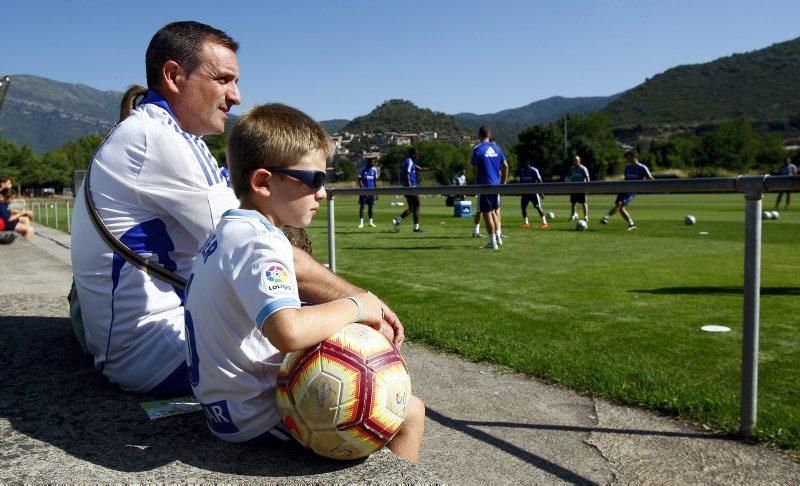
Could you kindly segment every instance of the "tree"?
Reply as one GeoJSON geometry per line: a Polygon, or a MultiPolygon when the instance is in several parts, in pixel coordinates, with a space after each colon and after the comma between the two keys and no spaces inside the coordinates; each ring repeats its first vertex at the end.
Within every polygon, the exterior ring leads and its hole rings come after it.
{"type": "Polygon", "coordinates": [[[340,181],[344,182],[357,179],[357,169],[355,163],[347,159],[341,159],[334,163],[334,172],[336,181],[340,181]]]}
{"type": "MultiPolygon", "coordinates": [[[[586,166],[594,178],[602,179],[609,175],[621,172],[623,164],[623,150],[617,145],[610,127],[608,116],[598,112],[589,112],[583,115],[569,114],[568,145],[568,158],[560,163],[557,170],[561,174],[565,174],[569,169],[572,157],[576,155],[581,156],[582,164],[586,166]]],[[[558,125],[563,126],[563,117],[558,125]]]]}
{"type": "MultiPolygon", "coordinates": [[[[544,179],[551,179],[561,165],[561,160],[563,156],[563,134],[556,124],[541,124],[526,128],[518,136],[518,142],[513,146],[513,151],[519,161],[529,160],[534,166],[538,168],[544,179]]],[[[516,171],[517,167],[512,167],[512,171],[516,171]]]]}
{"type": "Polygon", "coordinates": [[[703,174],[716,174],[716,169],[721,168],[740,173],[751,167],[755,166],[761,136],[747,119],[740,119],[734,121],[721,124],[711,133],[703,137],[700,143],[697,165],[703,174]]]}

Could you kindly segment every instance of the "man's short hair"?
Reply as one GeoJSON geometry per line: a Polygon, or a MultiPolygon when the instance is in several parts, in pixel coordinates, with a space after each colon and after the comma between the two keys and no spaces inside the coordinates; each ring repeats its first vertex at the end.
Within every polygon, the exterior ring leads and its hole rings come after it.
{"type": "Polygon", "coordinates": [[[478,133],[481,140],[486,139],[491,137],[492,133],[491,131],[488,127],[484,126],[480,126],[478,133]]]}
{"type": "Polygon", "coordinates": [[[221,45],[234,52],[238,51],[239,44],[225,32],[208,25],[193,21],[181,21],[168,24],[161,28],[152,38],[146,52],[146,76],[148,88],[153,90],[161,84],[161,73],[163,65],[169,60],[176,61],[189,76],[201,63],[200,53],[205,42],[213,42],[221,45]]]}
{"type": "Polygon", "coordinates": [[[232,128],[229,139],[227,159],[231,184],[236,196],[241,197],[249,192],[249,175],[258,168],[274,167],[285,168],[296,164],[309,153],[318,150],[322,152],[326,158],[333,154],[333,146],[327,133],[319,124],[306,114],[294,108],[282,104],[275,103],[257,106],[245,112],[236,122],[232,128]]]}
{"type": "Polygon", "coordinates": [[[636,150],[631,149],[625,152],[625,154],[626,157],[633,157],[634,159],[638,159],[638,154],[636,150]]]}

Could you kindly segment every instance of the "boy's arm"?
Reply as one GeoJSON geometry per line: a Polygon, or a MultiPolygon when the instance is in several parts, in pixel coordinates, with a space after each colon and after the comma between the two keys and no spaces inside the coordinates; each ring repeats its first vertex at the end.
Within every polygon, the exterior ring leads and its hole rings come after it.
{"type": "MultiPolygon", "coordinates": [[[[325,303],[348,296],[357,295],[365,291],[348,282],[320,264],[305,252],[293,246],[293,256],[300,297],[304,301],[316,304],[325,303]]],[[[396,315],[385,303],[381,302],[383,314],[383,318],[380,331],[399,348],[404,340],[404,329],[402,323],[396,315]]]]}
{"type": "Polygon", "coordinates": [[[357,321],[375,328],[379,327],[381,320],[381,303],[379,299],[370,293],[360,293],[352,296],[357,300],[358,304],[352,299],[348,298],[338,299],[328,303],[304,307],[297,309],[288,308],[280,310],[269,316],[263,323],[262,332],[279,351],[286,353],[306,348],[315,345],[334,334],[350,323],[357,321]]]}

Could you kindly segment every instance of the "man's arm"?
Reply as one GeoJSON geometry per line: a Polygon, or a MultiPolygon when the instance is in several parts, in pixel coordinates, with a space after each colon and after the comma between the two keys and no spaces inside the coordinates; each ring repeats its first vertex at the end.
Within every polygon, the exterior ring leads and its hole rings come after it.
{"type": "MultiPolygon", "coordinates": [[[[319,263],[303,250],[293,247],[295,270],[298,282],[300,299],[304,301],[316,304],[328,302],[348,296],[357,295],[365,291],[346,281],[319,263]]],[[[404,340],[404,329],[398,317],[385,303],[382,302],[383,320],[381,324],[381,332],[385,335],[399,348],[404,340]]]]}
{"type": "Polygon", "coordinates": [[[508,175],[509,167],[506,159],[504,159],[501,168],[501,182],[502,184],[506,184],[508,175]]]}

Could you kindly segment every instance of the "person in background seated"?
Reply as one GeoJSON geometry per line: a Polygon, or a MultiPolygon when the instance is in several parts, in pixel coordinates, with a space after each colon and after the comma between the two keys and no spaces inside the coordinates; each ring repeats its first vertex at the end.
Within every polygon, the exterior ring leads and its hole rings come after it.
{"type": "Polygon", "coordinates": [[[5,188],[0,191],[0,218],[2,227],[0,230],[5,231],[14,231],[24,236],[27,240],[31,240],[34,236],[35,230],[31,223],[34,214],[30,210],[16,211],[12,212],[8,206],[16,196],[16,192],[10,188],[5,188]]]}

